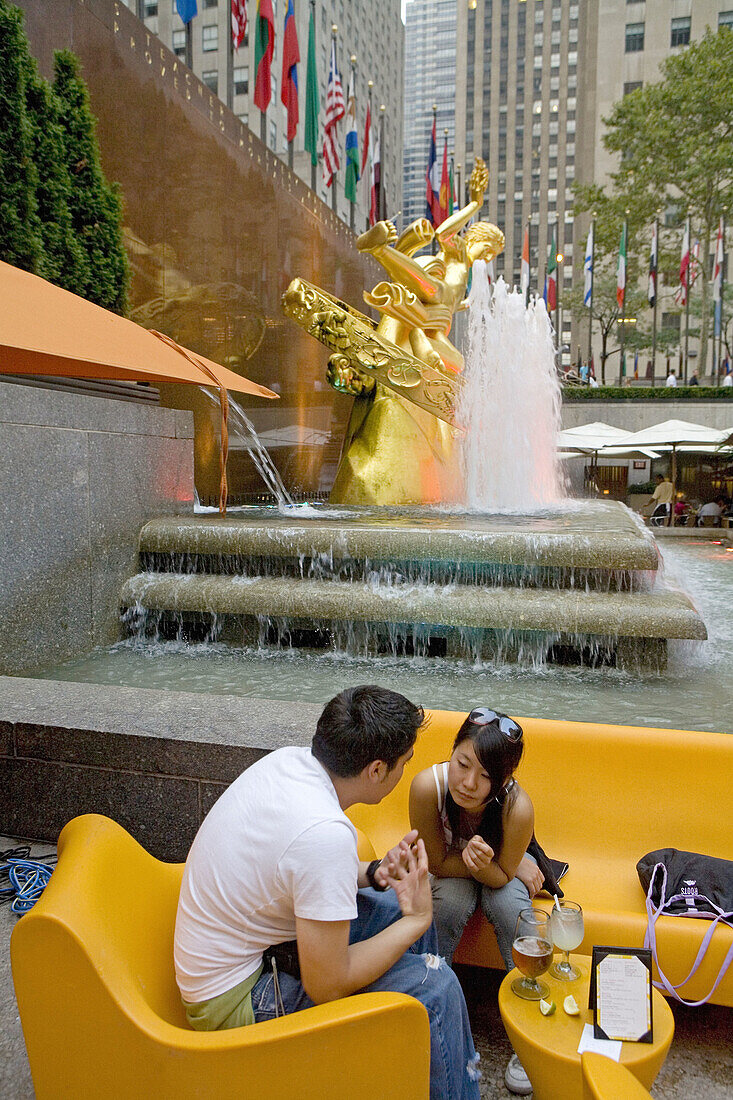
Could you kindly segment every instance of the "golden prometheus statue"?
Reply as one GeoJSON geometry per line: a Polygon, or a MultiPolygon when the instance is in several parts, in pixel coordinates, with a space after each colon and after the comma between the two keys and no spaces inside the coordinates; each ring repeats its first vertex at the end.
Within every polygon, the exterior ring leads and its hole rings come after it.
{"type": "Polygon", "coordinates": [[[471,268],[476,259],[490,261],[504,248],[504,235],[496,225],[480,221],[465,228],[482,206],[489,176],[484,162],[478,157],[469,181],[470,203],[447,218],[435,231],[427,219],[416,219],[399,237],[392,222],[380,221],[357,239],[357,249],[376,258],[390,277],[363,294],[365,302],[382,314],[378,322],[302,279],[294,279],[282,297],[284,312],[331,350],[326,377],[334,388],[355,398],[331,495],[331,503],[394,505],[460,502],[463,498],[463,481],[454,414],[461,383],[463,357],[449,339],[454,314],[467,307],[466,293],[471,268]],[[437,254],[415,255],[435,239],[439,247],[437,254]]]}

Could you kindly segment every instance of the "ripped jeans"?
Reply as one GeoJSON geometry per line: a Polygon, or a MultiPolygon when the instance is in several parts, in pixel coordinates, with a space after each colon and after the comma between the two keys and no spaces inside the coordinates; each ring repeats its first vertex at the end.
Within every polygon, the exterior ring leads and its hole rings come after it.
{"type": "MultiPolygon", "coordinates": [[[[442,958],[437,967],[426,962],[427,954],[432,964],[437,953],[437,937],[432,927],[383,975],[365,988],[364,992],[391,991],[411,995],[423,1004],[429,1015],[431,1045],[430,1060],[430,1100],[479,1100],[477,1057],[474,1047],[463,992],[452,970],[442,958]]],[[[365,888],[357,894],[358,915],[351,923],[350,943],[356,943],[370,938],[401,917],[395,894],[390,890],[384,893],[365,888]]],[[[256,1023],[277,1016],[272,974],[268,970],[259,979],[251,993],[256,1023]]],[[[286,1014],[305,1009],[313,1005],[299,981],[289,975],[280,973],[280,989],[286,1014]]]]}

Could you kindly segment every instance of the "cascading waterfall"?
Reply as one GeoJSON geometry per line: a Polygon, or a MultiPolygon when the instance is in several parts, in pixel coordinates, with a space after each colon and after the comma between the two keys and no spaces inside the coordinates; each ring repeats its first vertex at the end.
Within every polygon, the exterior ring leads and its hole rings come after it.
{"type": "Polygon", "coordinates": [[[474,512],[529,511],[556,503],[563,497],[561,468],[557,457],[556,438],[561,426],[561,390],[556,368],[551,325],[542,299],[533,299],[525,309],[523,294],[510,290],[500,277],[492,291],[485,262],[477,261],[473,266],[466,347],[466,378],[458,410],[458,421],[466,429],[463,446],[467,508],[474,512]]]}

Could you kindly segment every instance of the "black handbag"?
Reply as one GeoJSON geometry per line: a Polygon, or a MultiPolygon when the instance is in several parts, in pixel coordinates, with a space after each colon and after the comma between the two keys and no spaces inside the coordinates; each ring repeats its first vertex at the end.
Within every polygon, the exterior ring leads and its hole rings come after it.
{"type": "Polygon", "coordinates": [[[568,870],[567,862],[551,859],[543,850],[533,833],[532,837],[526,852],[534,858],[544,878],[542,890],[563,899],[564,893],[560,887],[559,882],[568,870]]]}
{"type": "Polygon", "coordinates": [[[687,1006],[698,1006],[708,1001],[723,978],[733,960],[733,943],[729,949],[711,988],[706,996],[695,1002],[685,1000],[677,991],[686,984],[699,968],[718,924],[724,924],[733,929],[733,862],[701,854],[667,848],[648,853],[637,862],[637,874],[646,893],[646,906],[648,918],[644,947],[650,948],[661,979],[654,985],[687,1006]],[[710,921],[689,974],[674,986],[665,975],[658,959],[655,926],[660,915],[705,919],[710,921]]]}

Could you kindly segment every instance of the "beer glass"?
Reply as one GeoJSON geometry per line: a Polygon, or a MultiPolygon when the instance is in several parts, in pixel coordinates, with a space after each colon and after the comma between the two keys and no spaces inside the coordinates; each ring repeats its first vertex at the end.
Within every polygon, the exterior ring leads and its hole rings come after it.
{"type": "Polygon", "coordinates": [[[562,980],[575,980],[581,976],[581,971],[569,963],[569,952],[579,947],[583,939],[584,931],[583,913],[580,904],[570,901],[564,900],[560,902],[560,908],[553,907],[551,917],[551,932],[554,945],[564,953],[564,959],[554,964],[550,971],[553,976],[562,980]]]}
{"type": "Polygon", "coordinates": [[[515,979],[512,983],[512,991],[521,998],[529,1000],[539,1000],[547,997],[549,989],[546,983],[537,981],[538,977],[547,971],[552,961],[553,950],[550,927],[550,917],[545,911],[533,908],[522,909],[517,919],[512,950],[513,961],[524,977],[515,979]]]}

